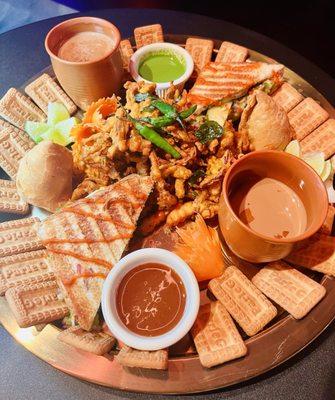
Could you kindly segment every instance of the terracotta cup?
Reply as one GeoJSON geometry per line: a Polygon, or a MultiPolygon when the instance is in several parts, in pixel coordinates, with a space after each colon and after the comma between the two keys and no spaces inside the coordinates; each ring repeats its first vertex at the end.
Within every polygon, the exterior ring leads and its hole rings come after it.
{"type": "Polygon", "coordinates": [[[119,47],[121,38],[119,30],[111,23],[103,19],[92,17],[80,17],[67,20],[57,25],[50,30],[45,39],[45,47],[50,57],[53,68],[57,78],[63,88],[78,106],[84,110],[93,102],[102,97],[106,97],[118,92],[121,85],[123,70],[119,47]],[[106,53],[103,57],[97,58],[90,61],[80,62],[67,61],[59,57],[58,53],[61,46],[66,40],[78,33],[87,31],[103,33],[108,36],[114,41],[110,51],[106,53]]]}
{"type": "Polygon", "coordinates": [[[315,171],[302,160],[290,154],[278,151],[256,151],[246,155],[238,160],[227,172],[224,179],[220,201],[219,214],[219,223],[222,234],[228,246],[238,257],[251,262],[258,263],[274,261],[286,257],[291,251],[295,244],[309,237],[318,231],[326,217],[328,206],[328,198],[324,184],[315,171]],[[235,213],[230,202],[230,196],[232,192],[252,175],[262,178],[272,178],[282,182],[291,188],[300,198],[306,210],[307,218],[307,227],[303,233],[294,237],[278,238],[268,237],[253,230],[241,221],[235,213]]]}

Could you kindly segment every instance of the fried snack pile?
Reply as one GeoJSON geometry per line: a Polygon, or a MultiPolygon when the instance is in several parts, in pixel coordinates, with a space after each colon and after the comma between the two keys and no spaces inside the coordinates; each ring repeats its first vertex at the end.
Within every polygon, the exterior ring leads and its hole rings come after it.
{"type": "Polygon", "coordinates": [[[197,213],[206,219],[214,217],[217,213],[222,180],[225,173],[235,160],[244,152],[249,150],[248,138],[238,133],[237,129],[244,99],[233,102],[226,102],[220,106],[209,108],[193,105],[188,101],[186,89],[181,93],[173,86],[168,90],[164,99],[160,99],[155,96],[155,85],[142,82],[127,82],[125,86],[126,92],[126,105],[122,105],[119,98],[114,97],[100,100],[90,106],[85,115],[82,124],[74,128],[71,134],[75,136],[75,142],[72,149],[75,170],[81,182],[73,192],[73,200],[83,197],[101,187],[109,185],[132,173],[151,176],[155,182],[155,189],[149,215],[142,222],[140,228],[143,234],[148,234],[158,225],[166,221],[168,225],[175,226],[197,213]],[[151,135],[153,128],[160,138],[156,142],[142,132],[143,126],[151,135]]]}

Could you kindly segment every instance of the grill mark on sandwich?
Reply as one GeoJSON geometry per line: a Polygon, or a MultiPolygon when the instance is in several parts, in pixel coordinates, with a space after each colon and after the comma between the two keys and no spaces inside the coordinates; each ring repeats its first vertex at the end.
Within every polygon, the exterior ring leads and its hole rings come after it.
{"type": "Polygon", "coordinates": [[[103,215],[99,214],[99,215],[93,213],[93,212],[81,210],[82,209],[72,208],[68,208],[64,210],[64,211],[78,215],[91,218],[97,220],[112,222],[116,225],[119,225],[125,227],[123,228],[133,229],[137,227],[135,226],[133,225],[135,224],[125,224],[123,221],[117,220],[108,215],[103,215]]]}
{"type": "Polygon", "coordinates": [[[109,238],[95,239],[89,239],[85,238],[81,239],[66,239],[54,238],[42,240],[42,243],[46,246],[50,244],[84,244],[105,243],[110,243],[114,241],[124,239],[128,239],[132,237],[132,235],[130,234],[118,234],[113,237],[109,238]]]}
{"type": "Polygon", "coordinates": [[[45,241],[57,238],[62,240],[47,245],[60,285],[65,294],[72,311],[76,315],[79,325],[85,329],[89,330],[92,322],[100,303],[100,294],[103,281],[108,272],[120,258],[133,232],[128,230],[130,226],[134,231],[141,208],[137,208],[136,204],[142,200],[142,208],[152,187],[152,182],[150,178],[132,176],[125,179],[121,182],[94,194],[88,199],[79,200],[43,222],[39,233],[45,241]],[[105,206],[110,198],[115,199],[110,202],[110,215],[105,206]],[[105,242],[111,239],[116,239],[121,236],[126,238],[107,243],[105,242]],[[122,199],[128,199],[129,205],[122,199]],[[76,241],[79,243],[68,243],[76,241]]]}
{"type": "Polygon", "coordinates": [[[113,264],[101,259],[98,259],[94,257],[87,257],[81,254],[76,253],[69,250],[64,250],[52,248],[47,249],[52,253],[57,254],[68,256],[79,259],[86,262],[91,262],[102,266],[108,269],[108,270],[112,269],[114,265],[113,264]]]}
{"type": "Polygon", "coordinates": [[[200,73],[194,85],[189,92],[188,96],[189,100],[201,104],[210,104],[219,100],[226,99],[233,99],[244,95],[250,88],[258,83],[270,78],[277,74],[282,76],[283,70],[283,66],[279,64],[266,64],[261,62],[243,63],[215,63],[211,62],[200,73]]]}
{"type": "MultiPolygon", "coordinates": [[[[118,188],[119,193],[120,193],[126,197],[126,199],[121,199],[119,198],[115,200],[117,200],[121,202],[125,202],[129,203],[129,202],[137,208],[142,206],[147,197],[146,194],[142,193],[139,191],[138,193],[133,190],[132,189],[130,185],[126,187],[124,184],[118,188]],[[138,201],[136,202],[134,201],[129,199],[131,197],[138,201]]],[[[108,200],[110,201],[114,200],[112,197],[108,200]]]]}
{"type": "MultiPolygon", "coordinates": [[[[124,218],[129,213],[123,213],[123,220],[119,219],[113,214],[113,217],[106,215],[96,214],[90,211],[87,211],[70,206],[64,210],[64,211],[85,217],[90,217],[96,221],[99,225],[99,221],[113,222],[115,228],[118,226],[125,229],[134,229],[137,227],[133,224],[125,223],[124,218]]],[[[110,238],[90,239],[86,238],[80,239],[53,239],[43,240],[44,245],[63,244],[86,244],[88,245],[98,243],[110,243],[116,240],[122,240],[129,239],[133,236],[128,233],[120,234],[117,229],[118,234],[110,238]]],[[[129,199],[110,199],[108,202],[114,203],[121,208],[125,208],[124,206],[130,206],[135,209],[141,207],[146,196],[141,193],[134,195],[134,191],[131,191],[131,187],[122,186],[122,192],[126,195],[136,197],[136,199],[142,198],[142,204],[133,202],[129,199]]],[[[52,248],[49,250],[57,254],[70,255],[82,259],[89,260],[90,258],[69,250],[64,250],[52,248]]],[[[92,199],[86,199],[81,203],[90,203],[94,201],[94,204],[103,203],[92,199]]],[[[100,260],[100,264],[108,267],[113,264],[100,260]]],[[[93,260],[98,264],[97,260],[99,259],[93,258],[93,260]]],[[[115,260],[117,256],[112,252],[115,260]]],[[[103,237],[102,230],[99,230],[103,237]]]]}
{"type": "Polygon", "coordinates": [[[62,282],[65,286],[71,286],[76,283],[78,279],[83,278],[98,278],[105,279],[107,275],[107,274],[102,273],[98,273],[87,271],[86,271],[83,273],[75,275],[68,279],[63,279],[62,282]]]}
{"type": "Polygon", "coordinates": [[[206,68],[214,71],[218,70],[233,71],[233,72],[238,71],[246,71],[250,72],[254,70],[258,70],[259,68],[262,64],[261,62],[252,62],[232,63],[212,62],[210,62],[207,67],[209,68],[206,68]]]}
{"type": "MultiPolygon", "coordinates": [[[[106,240],[100,225],[99,221],[91,218],[85,218],[81,216],[76,218],[74,216],[74,225],[79,229],[74,229],[73,233],[77,236],[79,231],[83,239],[87,240],[79,246],[82,246],[79,253],[86,254],[101,254],[102,258],[110,262],[114,263],[115,259],[114,253],[108,244],[109,243],[102,243],[101,240],[106,240]],[[91,235],[92,242],[88,243],[88,234],[91,235]],[[95,242],[97,238],[98,242],[95,242]]],[[[107,227],[108,226],[112,225],[114,228],[114,224],[108,223],[107,227]]],[[[114,234],[120,234],[117,230],[114,234]]]]}

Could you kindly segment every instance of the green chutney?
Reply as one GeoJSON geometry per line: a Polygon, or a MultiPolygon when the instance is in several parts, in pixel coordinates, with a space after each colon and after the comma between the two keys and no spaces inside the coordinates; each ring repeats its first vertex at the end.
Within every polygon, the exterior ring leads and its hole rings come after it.
{"type": "Polygon", "coordinates": [[[141,77],[149,81],[157,83],[162,83],[174,81],[180,77],[185,73],[186,67],[184,59],[170,52],[158,52],[156,53],[148,54],[146,58],[140,63],[138,71],[141,77]]]}

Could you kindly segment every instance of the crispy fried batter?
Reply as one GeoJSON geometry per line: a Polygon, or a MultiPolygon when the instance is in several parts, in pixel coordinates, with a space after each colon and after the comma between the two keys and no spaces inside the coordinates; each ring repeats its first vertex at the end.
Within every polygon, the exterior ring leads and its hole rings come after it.
{"type": "MultiPolygon", "coordinates": [[[[150,118],[165,116],[151,104],[155,91],[155,85],[142,82],[126,82],[126,103],[124,107],[120,104],[120,99],[114,98],[96,102],[91,108],[90,117],[80,128],[89,131],[91,135],[83,135],[73,144],[73,156],[76,175],[83,178],[73,193],[73,199],[80,198],[103,186],[109,185],[134,172],[143,175],[150,175],[155,183],[153,195],[154,205],[141,224],[141,232],[146,235],[166,219],[170,226],[178,225],[198,212],[205,218],[212,218],[217,212],[223,176],[227,170],[243,151],[249,151],[248,139],[234,129],[232,122],[228,120],[225,124],[222,137],[216,138],[206,143],[200,143],[195,134],[201,125],[207,121],[206,109],[198,107],[195,113],[185,119],[182,125],[176,121],[155,130],[182,155],[177,160],[140,135],[126,113],[150,126],[150,118]],[[109,114],[113,109],[113,104],[118,104],[114,114],[109,114]]],[[[180,92],[172,85],[165,95],[164,101],[173,106],[179,113],[191,107],[186,89],[180,92]]]]}
{"type": "Polygon", "coordinates": [[[170,213],[167,217],[167,225],[172,226],[176,226],[183,222],[194,214],[196,213],[197,209],[196,205],[194,201],[190,201],[176,208],[172,211],[170,213]]]}
{"type": "Polygon", "coordinates": [[[183,179],[177,178],[175,181],[175,193],[177,198],[179,199],[183,199],[185,196],[185,180],[183,179]]]}
{"type": "Polygon", "coordinates": [[[156,228],[166,220],[167,212],[165,211],[158,211],[153,214],[149,216],[144,219],[143,220],[139,229],[140,233],[144,236],[148,235],[153,232],[156,228]]]}

